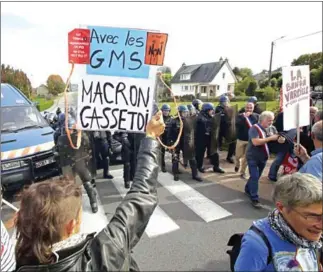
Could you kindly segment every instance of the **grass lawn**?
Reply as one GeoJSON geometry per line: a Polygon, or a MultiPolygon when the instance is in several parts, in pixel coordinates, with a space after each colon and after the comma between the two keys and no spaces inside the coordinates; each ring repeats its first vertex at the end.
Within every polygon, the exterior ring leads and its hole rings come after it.
{"type": "Polygon", "coordinates": [[[48,100],[44,98],[36,97],[37,98],[32,98],[33,103],[34,102],[38,102],[39,103],[39,107],[40,107],[39,111],[43,111],[49,108],[53,105],[54,101],[54,99],[52,99],[48,100]]]}
{"type": "MultiPolygon", "coordinates": [[[[265,103],[266,103],[266,110],[272,111],[279,106],[279,101],[269,101],[267,102],[259,102],[260,104],[265,103]]],[[[169,102],[167,103],[159,103],[159,107],[160,107],[164,104],[169,104],[171,108],[171,114],[175,115],[177,111],[175,107],[175,103],[173,102],[169,102]]],[[[231,106],[232,105],[238,104],[238,109],[242,108],[245,105],[246,101],[234,101],[236,102],[231,102],[231,106]]],[[[177,105],[182,104],[187,105],[192,103],[190,102],[181,102],[177,105]]],[[[217,105],[217,101],[216,103],[212,103],[216,106],[217,105]]]]}

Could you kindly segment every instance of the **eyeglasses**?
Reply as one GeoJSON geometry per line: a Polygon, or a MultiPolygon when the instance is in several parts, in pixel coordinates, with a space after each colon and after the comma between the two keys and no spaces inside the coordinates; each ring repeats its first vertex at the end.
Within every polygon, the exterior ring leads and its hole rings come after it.
{"type": "Polygon", "coordinates": [[[291,209],[305,219],[307,222],[312,223],[319,223],[323,221],[323,215],[305,215],[301,213],[294,209],[291,209]]]}

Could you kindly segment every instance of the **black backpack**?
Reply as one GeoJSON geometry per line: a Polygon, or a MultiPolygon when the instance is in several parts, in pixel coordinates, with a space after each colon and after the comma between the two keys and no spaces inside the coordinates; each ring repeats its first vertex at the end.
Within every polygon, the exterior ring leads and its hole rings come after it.
{"type": "MultiPolygon", "coordinates": [[[[233,247],[225,253],[229,254],[230,260],[230,267],[232,272],[234,272],[234,268],[235,264],[240,252],[242,240],[244,234],[240,233],[239,234],[235,234],[231,236],[229,240],[227,245],[233,247]]],[[[259,229],[253,225],[249,228],[256,233],[262,238],[266,245],[268,249],[269,254],[268,255],[267,262],[267,266],[272,260],[272,249],[270,244],[269,241],[264,233],[259,229]]]]}

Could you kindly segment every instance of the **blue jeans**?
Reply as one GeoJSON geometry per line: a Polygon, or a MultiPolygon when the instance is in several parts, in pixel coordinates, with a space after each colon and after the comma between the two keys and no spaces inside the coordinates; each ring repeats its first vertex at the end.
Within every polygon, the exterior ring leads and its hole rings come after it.
{"type": "Polygon", "coordinates": [[[277,175],[279,168],[282,164],[285,157],[287,153],[287,151],[283,151],[276,154],[276,157],[271,166],[269,172],[268,176],[271,180],[276,181],[277,179],[277,175]]]}
{"type": "Polygon", "coordinates": [[[260,176],[261,176],[264,169],[267,161],[263,161],[253,160],[248,159],[248,162],[247,160],[249,171],[250,177],[245,187],[245,192],[249,195],[250,195],[251,200],[258,200],[258,184],[260,176]]]}

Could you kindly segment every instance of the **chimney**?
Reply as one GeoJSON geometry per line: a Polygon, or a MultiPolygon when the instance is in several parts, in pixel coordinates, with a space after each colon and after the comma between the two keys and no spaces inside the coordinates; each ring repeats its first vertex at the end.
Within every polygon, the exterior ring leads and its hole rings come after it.
{"type": "Polygon", "coordinates": [[[228,62],[228,58],[225,58],[225,62],[228,62]]]}
{"type": "Polygon", "coordinates": [[[182,64],[182,68],[184,66],[186,66],[185,62],[183,62],[182,64]]]}
{"type": "Polygon", "coordinates": [[[223,62],[223,58],[221,57],[220,56],[219,62],[222,63],[223,62]]]}

